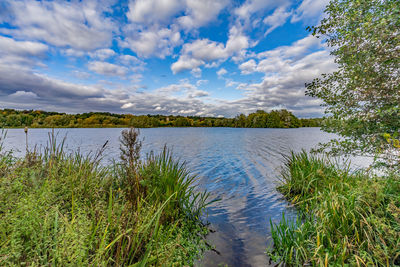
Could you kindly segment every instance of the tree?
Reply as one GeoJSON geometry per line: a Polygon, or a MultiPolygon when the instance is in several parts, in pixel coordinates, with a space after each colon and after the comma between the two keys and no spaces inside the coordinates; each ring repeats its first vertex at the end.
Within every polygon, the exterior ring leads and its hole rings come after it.
{"type": "Polygon", "coordinates": [[[246,121],[247,119],[245,115],[243,114],[238,115],[240,116],[236,116],[235,121],[235,127],[237,127],[241,128],[246,127],[246,121]]]}
{"type": "Polygon", "coordinates": [[[325,38],[326,44],[332,49],[331,53],[335,58],[338,68],[334,73],[325,74],[306,85],[306,94],[322,99],[328,116],[322,128],[326,131],[338,134],[341,138],[324,145],[322,148],[329,148],[330,153],[337,154],[345,153],[367,155],[376,155],[380,158],[386,159],[388,155],[394,156],[399,152],[394,152],[384,135],[387,134],[399,141],[400,114],[400,0],[332,0],[325,9],[327,17],[322,20],[319,26],[309,28],[315,36],[325,38]]]}

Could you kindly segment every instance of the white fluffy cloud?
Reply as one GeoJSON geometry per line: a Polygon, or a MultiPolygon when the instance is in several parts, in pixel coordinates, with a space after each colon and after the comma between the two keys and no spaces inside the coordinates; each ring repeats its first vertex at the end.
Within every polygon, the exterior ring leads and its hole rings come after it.
{"type": "Polygon", "coordinates": [[[8,1],[6,6],[8,15],[5,20],[14,28],[2,28],[0,32],[12,35],[16,37],[42,41],[55,46],[62,47],[70,47],[79,50],[90,50],[111,44],[112,38],[112,33],[115,28],[114,23],[103,14],[108,9],[106,1],[81,1],[83,2],[31,1],[27,0],[21,1],[8,1]]]}
{"type": "Polygon", "coordinates": [[[226,69],[225,68],[221,68],[221,69],[217,71],[217,75],[220,77],[221,77],[226,74],[228,73],[226,69]]]}
{"type": "Polygon", "coordinates": [[[113,76],[118,76],[123,77],[127,74],[128,70],[126,67],[121,66],[114,64],[106,62],[98,61],[93,61],[88,63],[88,69],[95,72],[99,74],[113,76]]]}
{"type": "Polygon", "coordinates": [[[127,47],[142,57],[156,56],[162,58],[172,54],[174,48],[182,44],[181,31],[186,31],[195,30],[206,25],[217,18],[222,9],[226,7],[229,1],[225,0],[216,1],[212,0],[196,1],[198,0],[133,0],[129,2],[129,10],[127,14],[130,24],[124,27],[125,37],[121,43],[123,47],[127,47]]]}
{"type": "Polygon", "coordinates": [[[221,0],[217,1],[213,0],[204,0],[200,1],[196,0],[133,0],[129,2],[129,11],[127,14],[128,19],[133,22],[147,25],[162,24],[166,25],[170,24],[174,16],[183,12],[184,14],[176,18],[176,20],[184,29],[194,29],[203,26],[216,19],[222,9],[226,7],[230,0],[221,0]]]}
{"type": "Polygon", "coordinates": [[[235,12],[239,17],[243,19],[247,19],[251,17],[253,13],[265,11],[267,9],[271,9],[279,5],[280,4],[285,4],[282,2],[286,2],[288,1],[284,1],[264,0],[247,0],[239,7],[235,10],[235,12]]]}
{"type": "Polygon", "coordinates": [[[133,110],[142,110],[144,114],[149,112],[153,113],[189,115],[194,115],[201,116],[206,115],[211,106],[204,103],[200,98],[209,96],[208,92],[199,89],[188,81],[184,79],[178,83],[159,88],[153,91],[140,94],[134,94],[123,100],[121,108],[126,111],[133,110]]]}
{"type": "Polygon", "coordinates": [[[333,59],[327,50],[323,49],[319,39],[309,36],[295,42],[289,46],[284,46],[257,54],[259,58],[249,60],[243,63],[239,67],[243,75],[256,72],[265,74],[260,83],[240,84],[237,88],[245,91],[245,98],[238,100],[238,103],[247,103],[248,112],[253,111],[259,108],[269,109],[278,108],[286,108],[293,111],[299,115],[304,115],[317,114],[322,112],[322,108],[319,106],[320,102],[305,96],[305,89],[304,84],[311,81],[323,73],[329,73],[337,69],[333,59]]]}
{"type": "Polygon", "coordinates": [[[136,23],[154,24],[155,23],[165,23],[169,21],[171,17],[179,12],[182,8],[182,1],[178,0],[137,0],[129,2],[129,11],[127,14],[128,19],[136,23]]]}
{"type": "Polygon", "coordinates": [[[104,60],[113,56],[116,55],[115,51],[111,49],[107,48],[103,48],[105,49],[99,49],[91,53],[89,53],[91,57],[96,58],[102,60],[104,60]]]}
{"type": "Polygon", "coordinates": [[[272,31],[278,27],[283,25],[292,14],[292,11],[288,11],[286,6],[282,6],[278,8],[271,14],[263,19],[263,23],[269,26],[268,30],[264,34],[267,35],[272,32],[272,31]]]}
{"type": "Polygon", "coordinates": [[[240,69],[242,74],[249,74],[255,72],[256,70],[257,65],[254,59],[251,59],[243,63],[239,66],[239,70],[240,69]]]}
{"type": "Polygon", "coordinates": [[[185,70],[190,70],[195,69],[204,64],[205,62],[202,60],[201,60],[191,57],[187,55],[182,55],[184,56],[180,56],[179,60],[171,65],[171,69],[173,72],[175,74],[185,70]]]}
{"type": "Polygon", "coordinates": [[[16,92],[9,95],[9,98],[14,99],[21,101],[30,101],[30,100],[38,98],[37,94],[33,93],[34,92],[20,91],[16,91],[16,92]]]}
{"type": "Polygon", "coordinates": [[[226,7],[229,2],[228,0],[221,0],[217,1],[213,0],[204,0],[200,1],[196,0],[186,0],[185,3],[186,9],[185,14],[177,19],[178,23],[186,30],[195,29],[200,27],[206,25],[217,18],[222,9],[226,7]]]}
{"type": "Polygon", "coordinates": [[[157,56],[161,58],[164,58],[172,53],[174,47],[182,43],[180,32],[175,29],[153,27],[155,28],[148,29],[144,31],[138,31],[134,30],[130,31],[127,31],[128,37],[123,41],[121,43],[123,47],[127,47],[129,48],[140,56],[143,57],[157,56]]]}
{"type": "Polygon", "coordinates": [[[15,41],[14,39],[2,36],[0,36],[0,53],[3,54],[12,54],[24,56],[38,56],[42,55],[48,50],[48,46],[44,44],[36,42],[26,41],[15,41]]]}
{"type": "Polygon", "coordinates": [[[291,20],[291,22],[297,22],[301,20],[317,19],[318,20],[322,14],[326,6],[329,2],[331,0],[317,0],[319,1],[311,0],[303,0],[299,7],[296,9],[294,14],[291,20]]]}
{"type": "Polygon", "coordinates": [[[49,49],[47,45],[41,43],[28,41],[17,41],[11,38],[0,36],[0,66],[9,67],[18,67],[24,69],[30,69],[33,65],[42,66],[44,65],[36,59],[41,59],[45,58],[46,54],[49,49]]]}
{"type": "Polygon", "coordinates": [[[292,57],[301,57],[308,52],[310,52],[314,49],[317,49],[322,48],[321,40],[314,37],[314,36],[310,35],[306,37],[295,42],[291,45],[287,46],[281,46],[274,49],[259,53],[257,56],[259,58],[270,58],[279,56],[283,58],[292,57]]]}
{"type": "Polygon", "coordinates": [[[181,51],[181,55],[177,61],[170,66],[174,74],[187,70],[191,70],[207,63],[212,63],[215,61],[224,61],[231,57],[234,60],[238,60],[244,56],[248,47],[250,46],[249,38],[245,35],[234,25],[230,30],[228,40],[226,44],[227,45],[207,39],[199,39],[191,43],[184,44],[181,51]]]}

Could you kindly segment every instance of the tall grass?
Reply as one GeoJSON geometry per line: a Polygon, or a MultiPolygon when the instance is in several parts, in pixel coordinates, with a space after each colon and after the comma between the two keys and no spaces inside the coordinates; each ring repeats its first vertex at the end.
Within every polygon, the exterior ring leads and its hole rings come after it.
{"type": "Polygon", "coordinates": [[[299,217],[296,222],[288,220],[283,217],[279,224],[272,224],[272,237],[275,245],[267,251],[274,261],[281,262],[291,266],[307,264],[315,266],[395,266],[400,265],[400,177],[393,175],[382,177],[369,175],[361,171],[351,172],[348,166],[340,166],[323,157],[309,155],[303,151],[302,153],[294,154],[287,158],[282,175],[282,183],[278,188],[291,203],[298,207],[299,217]]]}
{"type": "Polygon", "coordinates": [[[147,161],[140,168],[140,172],[143,177],[149,177],[142,184],[152,192],[154,192],[151,198],[155,201],[165,201],[166,199],[170,199],[165,208],[166,214],[173,218],[177,216],[179,217],[183,215],[197,221],[203,210],[209,203],[207,200],[209,195],[207,192],[196,192],[196,188],[192,185],[196,182],[196,176],[191,175],[184,162],[174,160],[171,151],[165,146],[163,150],[158,156],[151,152],[147,157],[147,161]]]}
{"type": "Polygon", "coordinates": [[[123,187],[131,185],[127,182],[127,171],[121,171],[128,166],[120,162],[109,167],[99,164],[105,147],[101,148],[96,154],[85,156],[78,153],[69,154],[64,151],[64,139],[59,143],[54,133],[49,135],[49,144],[43,152],[30,151],[25,158],[14,158],[11,154],[1,153],[0,158],[0,243],[0,266],[24,265],[29,266],[45,265],[64,266],[68,265],[79,266],[125,266],[129,265],[142,266],[175,266],[192,265],[206,247],[203,237],[208,231],[198,217],[206,204],[206,198],[199,198],[186,167],[178,163],[171,157],[165,158],[163,151],[160,156],[163,160],[146,159],[142,162],[136,161],[135,165],[142,189],[133,191],[123,187]],[[159,196],[165,183],[157,181],[163,177],[170,177],[168,195],[159,196]],[[175,166],[173,171],[169,168],[164,166],[175,166]],[[135,197],[127,194],[135,191],[135,197]]]}

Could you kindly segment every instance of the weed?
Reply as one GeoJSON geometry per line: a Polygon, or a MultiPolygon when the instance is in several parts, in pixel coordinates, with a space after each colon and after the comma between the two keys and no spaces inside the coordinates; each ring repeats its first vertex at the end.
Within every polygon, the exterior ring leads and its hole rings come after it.
{"type": "Polygon", "coordinates": [[[135,264],[137,266],[176,266],[191,265],[207,247],[203,239],[208,231],[200,221],[199,216],[202,212],[206,201],[204,193],[194,193],[194,187],[188,171],[169,156],[167,162],[159,161],[160,157],[166,159],[165,152],[139,163],[139,150],[132,141],[136,131],[130,129],[127,140],[124,136],[120,139],[130,142],[123,143],[128,150],[126,160],[108,167],[100,164],[106,144],[93,156],[84,156],[78,153],[66,153],[64,149],[65,138],[59,143],[54,132],[50,133],[48,145],[41,153],[35,150],[28,153],[25,158],[18,159],[7,153],[1,153],[0,159],[0,266],[24,265],[31,266],[43,265],[66,266],[122,266],[135,264]],[[133,168],[141,182],[152,179],[151,186],[139,185],[147,190],[130,192],[121,186],[127,186],[126,168],[133,168]],[[161,197],[157,195],[165,184],[164,177],[169,177],[168,194],[161,197]],[[131,193],[135,195],[135,205],[132,205],[131,193]]]}
{"type": "Polygon", "coordinates": [[[347,165],[343,167],[333,163],[326,158],[308,155],[304,151],[299,154],[293,154],[287,158],[283,174],[282,185],[277,188],[298,208],[300,218],[294,223],[283,218],[280,223],[272,226],[272,236],[275,246],[267,251],[273,260],[296,266],[306,264],[329,266],[393,266],[400,265],[400,221],[399,217],[400,203],[400,177],[393,174],[386,177],[371,176],[361,171],[351,172],[347,165]]]}

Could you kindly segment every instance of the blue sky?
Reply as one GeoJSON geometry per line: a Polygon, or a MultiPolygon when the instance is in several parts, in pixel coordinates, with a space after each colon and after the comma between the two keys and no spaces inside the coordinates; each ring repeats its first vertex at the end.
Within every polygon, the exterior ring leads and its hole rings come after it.
{"type": "Polygon", "coordinates": [[[321,116],[323,112],[319,100],[304,96],[304,84],[324,73],[333,72],[336,67],[328,50],[320,40],[310,35],[304,28],[319,23],[328,0],[246,0],[242,1],[220,0],[138,0],[116,1],[111,0],[95,1],[30,1],[6,0],[0,2],[0,108],[37,109],[73,113],[96,111],[141,114],[164,114],[232,117],[240,113],[248,114],[259,109],[268,110],[286,108],[301,117],[321,116]]]}

